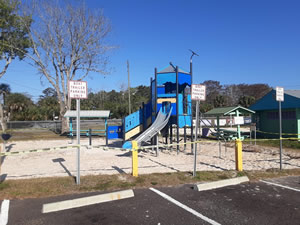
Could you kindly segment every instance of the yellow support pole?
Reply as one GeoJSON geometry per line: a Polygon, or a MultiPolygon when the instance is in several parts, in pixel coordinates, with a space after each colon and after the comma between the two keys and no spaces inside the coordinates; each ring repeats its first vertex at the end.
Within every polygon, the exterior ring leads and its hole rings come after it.
{"type": "Polygon", "coordinates": [[[236,170],[239,171],[243,171],[243,167],[242,154],[242,141],[240,139],[236,139],[235,146],[235,150],[236,166],[236,170]]]}
{"type": "Polygon", "coordinates": [[[132,176],[137,177],[138,177],[138,145],[136,141],[132,141],[131,144],[132,142],[132,176]]]}

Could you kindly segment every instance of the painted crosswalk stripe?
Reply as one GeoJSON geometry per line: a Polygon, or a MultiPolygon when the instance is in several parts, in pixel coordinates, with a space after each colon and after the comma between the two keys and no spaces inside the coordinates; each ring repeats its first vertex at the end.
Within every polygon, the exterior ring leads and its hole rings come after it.
{"type": "Polygon", "coordinates": [[[265,182],[264,183],[276,186],[291,190],[295,191],[300,192],[300,189],[292,188],[291,187],[279,184],[266,181],[262,180],[261,181],[261,182],[265,182]]]}
{"type": "Polygon", "coordinates": [[[196,216],[209,223],[213,225],[221,225],[221,224],[205,216],[191,208],[190,208],[187,206],[178,201],[164,193],[158,190],[153,188],[148,188],[152,191],[156,193],[167,200],[180,207],[196,216]]]}
{"type": "Polygon", "coordinates": [[[8,200],[3,200],[1,207],[0,218],[0,225],[6,225],[8,222],[8,217],[9,205],[10,201],[8,200]]]}

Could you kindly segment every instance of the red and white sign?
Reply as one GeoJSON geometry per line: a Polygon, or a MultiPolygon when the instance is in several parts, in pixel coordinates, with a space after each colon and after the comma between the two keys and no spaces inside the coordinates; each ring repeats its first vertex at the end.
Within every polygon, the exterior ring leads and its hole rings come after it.
{"type": "Polygon", "coordinates": [[[191,93],[191,98],[192,100],[196,100],[205,101],[206,99],[206,86],[204,85],[196,84],[192,84],[191,93]]]}
{"type": "Polygon", "coordinates": [[[85,81],[76,81],[73,80],[69,81],[69,97],[72,99],[86,99],[88,98],[87,87],[87,82],[85,81]]]}

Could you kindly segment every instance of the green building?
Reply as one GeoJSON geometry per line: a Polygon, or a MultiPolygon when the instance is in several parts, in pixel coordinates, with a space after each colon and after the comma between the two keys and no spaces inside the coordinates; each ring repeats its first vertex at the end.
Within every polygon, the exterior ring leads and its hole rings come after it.
{"type": "MultiPolygon", "coordinates": [[[[279,136],[273,133],[279,133],[279,103],[276,99],[276,91],[273,89],[263,97],[255,103],[248,108],[256,112],[253,116],[252,121],[256,123],[256,129],[262,132],[258,132],[259,136],[266,137],[277,137],[279,136]]],[[[284,90],[284,100],[281,104],[282,114],[282,129],[283,137],[296,137],[300,138],[300,90],[284,90]],[[293,134],[295,135],[284,135],[285,134],[293,134]]]]}

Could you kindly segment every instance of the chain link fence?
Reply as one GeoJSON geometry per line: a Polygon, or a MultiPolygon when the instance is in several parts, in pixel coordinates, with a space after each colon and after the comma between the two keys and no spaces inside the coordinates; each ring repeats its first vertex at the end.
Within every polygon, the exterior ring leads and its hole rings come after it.
{"type": "MultiPolygon", "coordinates": [[[[7,128],[10,129],[47,129],[52,130],[56,132],[60,132],[62,124],[60,120],[56,120],[58,121],[11,121],[7,123],[7,128]]],[[[105,124],[105,120],[81,120],[81,126],[82,128],[86,127],[86,128],[98,126],[104,126],[105,124]]],[[[121,124],[123,120],[119,119],[110,119],[107,121],[109,125],[112,124],[121,124]]],[[[76,126],[76,120],[73,121],[73,126],[76,126]]]]}

